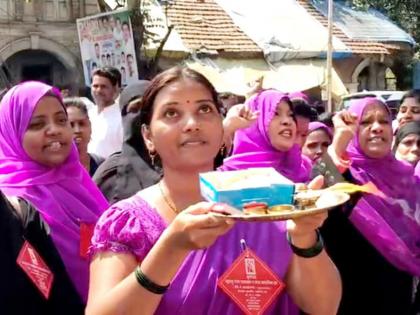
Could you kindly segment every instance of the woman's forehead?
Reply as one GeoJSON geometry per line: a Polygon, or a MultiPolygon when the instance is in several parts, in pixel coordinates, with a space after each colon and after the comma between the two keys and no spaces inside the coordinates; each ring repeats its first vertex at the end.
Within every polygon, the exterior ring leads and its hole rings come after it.
{"type": "Polygon", "coordinates": [[[312,135],[319,136],[324,136],[324,135],[329,138],[330,138],[330,136],[328,132],[323,128],[318,128],[316,129],[315,129],[309,132],[308,136],[312,135]]]}
{"type": "Polygon", "coordinates": [[[157,93],[154,101],[154,105],[164,105],[170,103],[195,103],[200,102],[204,100],[213,102],[213,98],[211,92],[203,85],[190,79],[188,83],[184,80],[185,81],[178,81],[172,82],[164,87],[157,93]],[[188,91],[188,93],[185,92],[188,91]]]}
{"type": "Polygon", "coordinates": [[[380,112],[381,114],[389,116],[390,114],[388,108],[383,104],[379,102],[373,102],[375,103],[367,104],[362,113],[362,117],[380,112]]]}
{"type": "Polygon", "coordinates": [[[63,113],[67,116],[67,112],[63,104],[56,97],[52,96],[44,96],[40,98],[40,99],[36,104],[33,111],[31,115],[31,119],[37,117],[55,115],[63,113]]]}
{"type": "Polygon", "coordinates": [[[409,134],[408,134],[402,139],[416,139],[420,138],[420,133],[416,133],[414,132],[409,134]]]}
{"type": "Polygon", "coordinates": [[[412,97],[407,97],[401,105],[401,107],[420,107],[420,103],[418,102],[417,102],[416,98],[412,97]]]}

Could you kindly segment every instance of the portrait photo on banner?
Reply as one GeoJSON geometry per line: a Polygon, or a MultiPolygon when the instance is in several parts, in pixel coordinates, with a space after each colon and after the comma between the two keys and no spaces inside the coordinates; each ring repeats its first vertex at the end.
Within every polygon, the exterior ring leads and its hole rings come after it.
{"type": "Polygon", "coordinates": [[[133,36],[132,27],[130,20],[130,12],[126,10],[112,11],[114,12],[100,14],[83,18],[77,20],[77,25],[81,55],[86,86],[90,86],[92,79],[92,73],[98,68],[106,66],[111,66],[117,68],[121,73],[123,87],[124,86],[139,79],[138,75],[133,36]]]}

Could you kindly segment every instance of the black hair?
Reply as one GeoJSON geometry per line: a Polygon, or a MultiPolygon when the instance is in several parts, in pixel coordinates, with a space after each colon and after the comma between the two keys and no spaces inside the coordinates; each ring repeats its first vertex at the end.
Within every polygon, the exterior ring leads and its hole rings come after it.
{"type": "Polygon", "coordinates": [[[80,110],[84,115],[88,116],[88,112],[87,108],[85,104],[81,99],[81,98],[76,97],[74,98],[66,98],[63,100],[63,104],[66,109],[70,107],[74,107],[80,110]]]}
{"type": "Polygon", "coordinates": [[[220,100],[226,99],[230,97],[235,96],[235,94],[230,92],[223,92],[218,94],[220,100]]]}
{"type": "Polygon", "coordinates": [[[93,72],[92,77],[96,76],[95,75],[107,78],[111,83],[114,87],[115,86],[121,87],[121,75],[120,71],[116,68],[107,66],[108,67],[102,67],[97,69],[93,72]]]}
{"type": "Polygon", "coordinates": [[[396,134],[393,148],[393,152],[395,153],[400,143],[403,139],[409,135],[413,134],[420,135],[420,121],[413,121],[404,125],[400,128],[398,130],[397,134],[396,134]]]}
{"type": "Polygon", "coordinates": [[[142,108],[142,116],[141,123],[149,126],[154,108],[154,102],[157,95],[163,88],[172,83],[182,79],[189,79],[196,82],[201,84],[207,88],[211,94],[214,103],[220,114],[222,106],[218,98],[218,94],[213,85],[209,82],[207,78],[200,73],[194,70],[187,67],[176,66],[158,74],[151,82],[150,86],[146,90],[143,96],[141,108],[142,108]]]}
{"type": "Polygon", "coordinates": [[[329,112],[325,112],[321,114],[320,114],[318,118],[318,121],[325,124],[327,126],[331,128],[334,128],[333,119],[334,113],[329,112]]]}
{"type": "Polygon", "coordinates": [[[413,89],[404,94],[401,100],[401,103],[399,104],[403,104],[404,101],[408,98],[414,98],[416,103],[420,104],[420,89],[413,89]]]}
{"type": "MultiPolygon", "coordinates": [[[[142,109],[140,115],[140,126],[145,125],[149,127],[153,113],[155,98],[162,89],[172,83],[184,79],[189,79],[202,85],[208,89],[212,97],[212,99],[219,113],[221,113],[222,105],[219,101],[217,91],[207,78],[200,73],[187,67],[176,66],[158,74],[151,81],[149,86],[144,93],[141,101],[140,108],[142,109]]],[[[214,161],[214,166],[217,167],[221,165],[221,161],[223,161],[224,156],[219,152],[214,161]]],[[[157,163],[160,167],[160,159],[157,157],[157,163]]],[[[145,146],[143,150],[148,150],[145,146]]]]}
{"type": "Polygon", "coordinates": [[[246,97],[242,95],[237,95],[237,97],[239,104],[241,104],[245,103],[246,99],[246,97]]]}
{"type": "Polygon", "coordinates": [[[310,121],[314,121],[317,120],[317,115],[318,115],[315,109],[314,109],[309,105],[305,102],[301,100],[292,100],[293,107],[293,111],[295,115],[296,116],[300,116],[309,119],[310,121]]]}

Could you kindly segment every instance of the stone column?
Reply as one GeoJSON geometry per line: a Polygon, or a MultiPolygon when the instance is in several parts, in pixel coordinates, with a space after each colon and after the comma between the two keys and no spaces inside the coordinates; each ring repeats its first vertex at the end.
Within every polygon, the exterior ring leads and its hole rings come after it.
{"type": "Polygon", "coordinates": [[[377,89],[380,90],[385,90],[386,88],[386,66],[383,64],[378,64],[377,79],[377,89]]]}
{"type": "Polygon", "coordinates": [[[369,65],[369,72],[368,85],[368,89],[371,90],[377,90],[377,65],[373,60],[369,65]]]}

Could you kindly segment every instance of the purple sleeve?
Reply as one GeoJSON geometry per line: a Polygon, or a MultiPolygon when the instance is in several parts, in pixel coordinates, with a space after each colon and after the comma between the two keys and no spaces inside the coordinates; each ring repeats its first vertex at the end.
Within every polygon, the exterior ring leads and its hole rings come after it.
{"type": "Polygon", "coordinates": [[[166,227],[162,219],[152,207],[146,202],[136,195],[130,198],[117,203],[104,212],[99,219],[96,225],[92,239],[90,250],[91,257],[100,252],[110,251],[117,253],[132,253],[140,262],[146,256],[166,227]]]}

